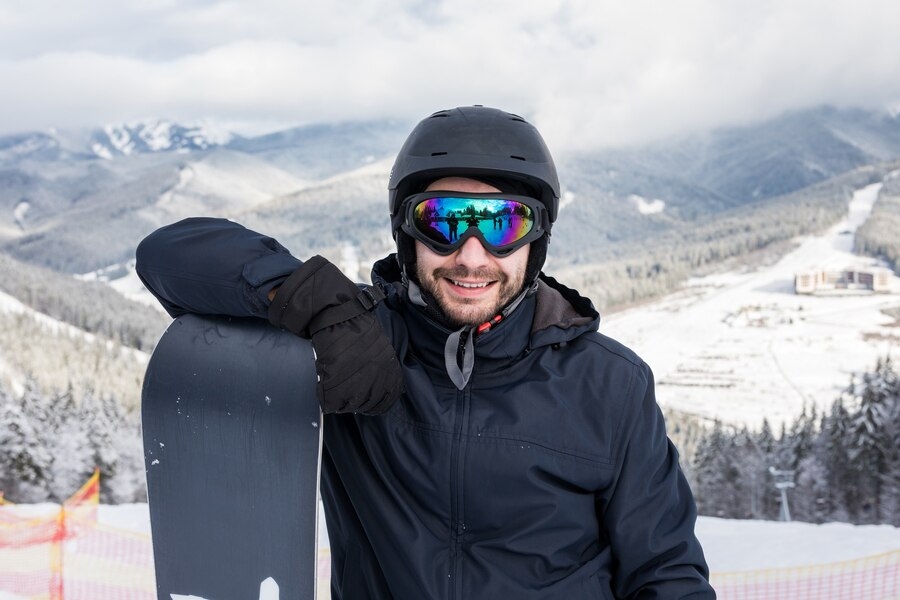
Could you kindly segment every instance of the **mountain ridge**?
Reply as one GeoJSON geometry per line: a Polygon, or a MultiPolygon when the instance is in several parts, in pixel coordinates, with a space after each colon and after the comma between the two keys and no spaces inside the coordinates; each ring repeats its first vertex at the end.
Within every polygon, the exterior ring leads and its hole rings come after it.
{"type": "MultiPolygon", "coordinates": [[[[386,120],[312,124],[255,137],[207,136],[193,145],[178,146],[196,130],[167,122],[149,120],[130,129],[107,127],[106,138],[117,138],[117,154],[106,160],[89,153],[90,138],[66,133],[0,136],[0,251],[20,259],[71,273],[89,272],[129,260],[137,241],[161,224],[200,213],[241,219],[246,214],[258,228],[283,232],[301,255],[328,229],[331,249],[357,245],[362,257],[389,249],[377,227],[388,228],[385,194],[391,159],[407,133],[409,124],[386,120]],[[303,211],[291,206],[292,200],[317,200],[342,211],[342,218],[322,210],[310,239],[299,239],[296,232],[310,229],[303,224],[303,211]],[[92,233],[103,230],[110,242],[98,247],[92,233]],[[137,136],[145,143],[124,151],[137,136]],[[360,177],[358,169],[372,168],[371,176],[360,177]]],[[[643,146],[558,156],[565,206],[554,231],[555,264],[601,260],[616,255],[618,247],[717,220],[735,210],[798,191],[868,164],[900,157],[900,116],[886,112],[820,106],[749,126],[727,128],[643,146]]]]}

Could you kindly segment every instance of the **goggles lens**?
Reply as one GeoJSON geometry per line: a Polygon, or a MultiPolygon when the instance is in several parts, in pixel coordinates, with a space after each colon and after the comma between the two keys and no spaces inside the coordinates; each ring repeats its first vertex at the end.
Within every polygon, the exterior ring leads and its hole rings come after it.
{"type": "Polygon", "coordinates": [[[537,238],[543,233],[538,215],[538,200],[526,197],[494,194],[424,193],[409,197],[404,231],[442,254],[448,254],[461,246],[465,238],[476,236],[480,238],[485,248],[495,254],[506,254],[537,238]]]}

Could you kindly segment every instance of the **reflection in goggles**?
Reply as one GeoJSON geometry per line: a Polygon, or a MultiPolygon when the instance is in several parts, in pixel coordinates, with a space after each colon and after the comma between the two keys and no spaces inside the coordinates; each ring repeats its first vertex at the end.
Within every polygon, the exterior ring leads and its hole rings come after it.
{"type": "Polygon", "coordinates": [[[413,223],[417,231],[428,239],[440,244],[452,244],[471,227],[477,228],[487,243],[498,248],[513,244],[523,238],[533,230],[535,222],[534,212],[527,205],[514,200],[494,198],[481,199],[450,197],[433,197],[418,203],[414,208],[413,223]]]}

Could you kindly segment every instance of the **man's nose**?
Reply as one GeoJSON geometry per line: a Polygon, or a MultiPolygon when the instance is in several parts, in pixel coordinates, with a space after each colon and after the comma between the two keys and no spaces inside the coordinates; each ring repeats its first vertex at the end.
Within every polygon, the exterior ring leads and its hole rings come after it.
{"type": "Polygon", "coordinates": [[[464,265],[470,268],[476,268],[485,266],[489,263],[490,255],[477,237],[469,237],[462,245],[457,252],[455,259],[458,264],[464,265]]]}

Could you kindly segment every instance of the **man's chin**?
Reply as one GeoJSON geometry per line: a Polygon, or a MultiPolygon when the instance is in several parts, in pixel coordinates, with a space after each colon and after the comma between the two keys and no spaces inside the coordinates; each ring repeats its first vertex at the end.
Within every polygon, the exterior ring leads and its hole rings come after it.
{"type": "Polygon", "coordinates": [[[444,298],[438,298],[438,303],[442,311],[453,325],[460,327],[465,326],[477,326],[489,320],[495,315],[498,310],[492,305],[488,306],[484,306],[480,303],[449,301],[444,298]]]}

